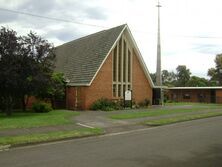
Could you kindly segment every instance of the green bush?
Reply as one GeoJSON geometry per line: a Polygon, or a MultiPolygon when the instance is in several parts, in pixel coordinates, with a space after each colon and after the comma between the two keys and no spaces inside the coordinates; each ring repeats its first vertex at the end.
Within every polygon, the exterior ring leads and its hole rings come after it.
{"type": "Polygon", "coordinates": [[[52,110],[52,107],[48,104],[44,102],[37,102],[32,105],[32,110],[37,113],[46,113],[52,110]]]}
{"type": "Polygon", "coordinates": [[[111,100],[104,98],[102,98],[98,100],[93,103],[91,107],[91,110],[96,110],[109,111],[116,110],[117,108],[117,104],[111,100]]]}

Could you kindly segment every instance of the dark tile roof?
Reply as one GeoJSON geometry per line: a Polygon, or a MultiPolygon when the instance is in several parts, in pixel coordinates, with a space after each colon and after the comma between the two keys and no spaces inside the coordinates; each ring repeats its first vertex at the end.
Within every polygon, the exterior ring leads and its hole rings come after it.
{"type": "Polygon", "coordinates": [[[116,27],[93,34],[73,41],[64,44],[55,48],[56,58],[56,67],[55,71],[64,73],[65,77],[69,79],[70,81],[69,85],[89,85],[94,76],[101,65],[103,61],[109,52],[122,31],[127,25],[122,25],[117,27],[116,27]]]}

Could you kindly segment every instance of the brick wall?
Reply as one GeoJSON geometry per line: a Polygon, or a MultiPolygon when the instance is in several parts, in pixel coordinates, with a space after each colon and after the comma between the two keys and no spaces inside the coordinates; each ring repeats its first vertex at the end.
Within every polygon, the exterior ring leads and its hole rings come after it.
{"type": "Polygon", "coordinates": [[[137,57],[134,52],[133,59],[133,64],[132,79],[133,94],[133,98],[137,104],[138,103],[144,101],[145,99],[149,99],[150,100],[150,104],[152,104],[152,90],[151,86],[148,81],[142,68],[137,57]]]}
{"type": "Polygon", "coordinates": [[[109,55],[92,83],[91,86],[84,86],[76,88],[76,87],[68,87],[67,90],[67,103],[66,105],[68,109],[76,109],[76,90],[77,88],[77,98],[78,96],[77,105],[77,109],[89,109],[93,102],[103,97],[105,98],[112,99],[112,55],[109,55]]]}
{"type": "Polygon", "coordinates": [[[112,99],[112,55],[110,54],[95,78],[91,85],[91,86],[83,88],[85,89],[85,102],[83,105],[85,109],[88,109],[94,101],[103,97],[105,98],[112,99]]]}
{"type": "Polygon", "coordinates": [[[211,90],[209,89],[189,89],[191,90],[187,89],[179,89],[181,90],[175,89],[177,90],[168,90],[167,97],[168,95],[169,100],[170,100],[178,102],[201,102],[210,103],[211,101],[211,90]],[[190,96],[190,98],[184,98],[185,93],[186,94],[190,96]],[[203,95],[202,97],[200,96],[201,94],[203,95]]]}
{"type": "Polygon", "coordinates": [[[216,90],[216,103],[218,103],[222,104],[222,90],[216,90]]]}
{"type": "MultiPolygon", "coordinates": [[[[110,54],[107,58],[91,85],[92,86],[86,86],[78,87],[77,93],[78,98],[77,109],[82,109],[84,110],[89,109],[93,102],[103,97],[109,99],[113,99],[112,94],[112,54],[110,54]]],[[[137,104],[138,103],[144,101],[145,99],[149,99],[151,104],[152,102],[152,89],[139,63],[138,58],[137,58],[134,53],[133,60],[132,78],[133,94],[133,98],[137,104]]],[[[67,103],[66,105],[68,109],[75,109],[76,103],[75,105],[76,99],[76,88],[74,87],[68,87],[66,92],[67,98],[67,103]]]]}

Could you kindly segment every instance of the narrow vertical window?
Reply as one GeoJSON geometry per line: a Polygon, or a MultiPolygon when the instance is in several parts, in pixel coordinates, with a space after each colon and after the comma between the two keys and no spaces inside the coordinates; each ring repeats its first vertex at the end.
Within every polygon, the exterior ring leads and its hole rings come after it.
{"type": "Polygon", "coordinates": [[[126,89],[126,85],[123,85],[123,96],[125,93],[126,89]]]}
{"type": "Polygon", "coordinates": [[[116,97],[116,86],[118,85],[114,84],[113,87],[113,97],[116,97]]]}
{"type": "Polygon", "coordinates": [[[113,79],[113,84],[112,89],[113,97],[118,98],[123,98],[123,96],[126,90],[132,90],[132,58],[133,56],[131,51],[132,47],[128,41],[127,38],[127,36],[123,35],[119,40],[113,50],[113,74],[112,73],[113,79]]]}
{"type": "Polygon", "coordinates": [[[121,76],[122,78],[121,73],[122,69],[121,71],[122,65],[121,67],[122,61],[122,38],[120,38],[119,45],[119,50],[118,61],[119,59],[118,64],[118,81],[121,82],[121,76]]]}
{"type": "Polygon", "coordinates": [[[126,47],[126,42],[124,39],[123,52],[123,82],[126,82],[126,50],[127,52],[126,47]]]}
{"type": "Polygon", "coordinates": [[[113,80],[114,82],[117,81],[116,77],[116,73],[117,63],[116,65],[117,61],[116,63],[117,57],[117,45],[114,50],[113,57],[113,80]]]}
{"type": "Polygon", "coordinates": [[[128,51],[128,82],[132,81],[131,80],[131,53],[129,49],[128,51]]]}
{"type": "Polygon", "coordinates": [[[118,97],[121,97],[121,84],[119,84],[118,87],[118,97]]]}

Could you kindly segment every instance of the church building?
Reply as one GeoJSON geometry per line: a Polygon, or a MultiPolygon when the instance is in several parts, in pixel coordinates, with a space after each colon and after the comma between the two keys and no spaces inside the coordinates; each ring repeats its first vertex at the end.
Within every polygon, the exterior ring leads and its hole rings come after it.
{"type": "Polygon", "coordinates": [[[56,69],[55,71],[63,73],[67,82],[66,93],[66,109],[80,109],[87,110],[97,100],[103,98],[107,98],[111,100],[119,100],[123,99],[125,90],[132,90],[132,98],[135,103],[139,103],[148,100],[152,105],[153,97],[153,91],[154,85],[148,71],[141,54],[129,29],[128,25],[123,25],[89,35],[64,44],[60,46],[56,47],[56,69]]]}

